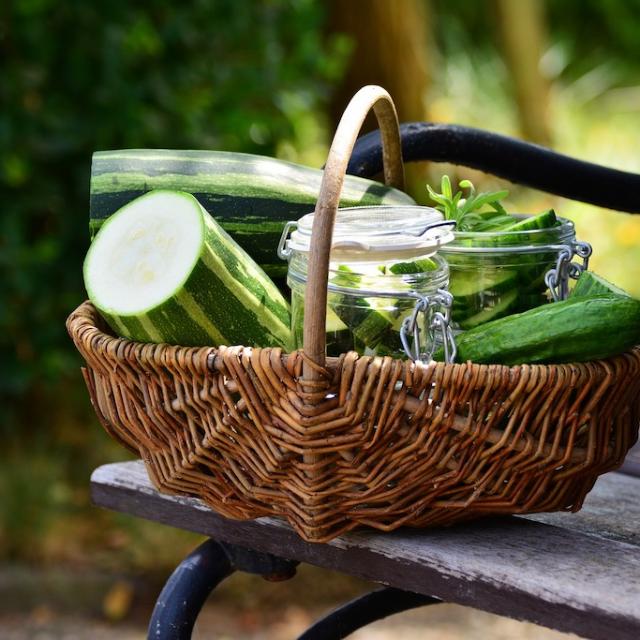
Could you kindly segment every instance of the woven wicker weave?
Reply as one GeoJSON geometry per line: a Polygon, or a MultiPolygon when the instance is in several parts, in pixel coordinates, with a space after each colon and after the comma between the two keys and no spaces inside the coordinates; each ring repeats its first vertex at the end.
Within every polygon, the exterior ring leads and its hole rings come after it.
{"type": "Polygon", "coordinates": [[[565,365],[506,366],[438,363],[429,366],[390,358],[361,357],[352,352],[335,359],[324,357],[324,321],[328,258],[332,227],[346,162],[363,117],[373,104],[384,133],[386,182],[402,184],[397,118],[387,93],[369,86],[356,95],[339,126],[329,157],[316,217],[305,308],[313,310],[305,320],[304,350],[286,355],[279,350],[241,347],[195,348],[136,343],[110,336],[92,304],[85,302],[68,319],[67,328],[88,366],[83,370],[95,410],[108,433],[143,458],[154,484],[162,491],[198,496],[222,515],[243,520],[271,514],[286,517],[304,539],[321,543],[362,524],[388,531],[403,525],[419,527],[451,523],[483,515],[578,509],[599,474],[618,467],[636,439],[640,417],[640,348],[605,361],[565,365]]]}

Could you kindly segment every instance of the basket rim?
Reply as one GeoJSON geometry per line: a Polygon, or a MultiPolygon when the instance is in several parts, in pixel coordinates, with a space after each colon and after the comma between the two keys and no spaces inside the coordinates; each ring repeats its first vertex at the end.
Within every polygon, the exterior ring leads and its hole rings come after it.
{"type": "MultiPolygon", "coordinates": [[[[192,362],[205,358],[208,369],[216,369],[215,363],[218,357],[229,350],[238,352],[251,351],[269,351],[277,354],[284,359],[294,356],[309,361],[302,348],[287,353],[278,347],[249,347],[245,345],[195,346],[174,345],[169,343],[144,343],[112,335],[98,326],[102,321],[99,311],[90,300],[85,300],[67,317],[66,326],[71,339],[78,345],[82,333],[89,332],[94,350],[111,351],[123,355],[133,349],[140,352],[140,356],[150,355],[169,349],[178,357],[189,357],[192,362]]],[[[629,358],[640,360],[640,344],[626,352],[604,359],[576,362],[508,365],[475,363],[471,361],[460,363],[431,362],[427,363],[404,360],[387,356],[373,356],[361,355],[354,351],[346,352],[337,357],[327,357],[324,369],[326,373],[338,367],[347,358],[372,362],[387,359],[399,362],[408,367],[425,369],[440,368],[446,371],[456,371],[461,368],[500,371],[506,374],[524,370],[539,371],[553,369],[572,372],[595,373],[595,369],[599,369],[604,373],[612,373],[616,366],[629,358]]]]}

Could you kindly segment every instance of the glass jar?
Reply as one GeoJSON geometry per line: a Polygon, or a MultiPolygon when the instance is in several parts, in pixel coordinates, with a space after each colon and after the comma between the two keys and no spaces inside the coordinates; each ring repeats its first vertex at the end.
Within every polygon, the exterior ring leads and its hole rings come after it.
{"type": "MultiPolygon", "coordinates": [[[[450,292],[454,297],[452,317],[455,328],[466,330],[497,318],[527,310],[547,302],[550,295],[555,301],[567,298],[569,278],[577,278],[587,267],[592,248],[586,243],[576,241],[574,223],[567,219],[558,218],[558,224],[553,227],[533,230],[485,232],[455,232],[455,240],[442,249],[442,256],[447,260],[450,270],[450,292]],[[572,262],[575,256],[582,259],[582,264],[572,262]]],[[[519,220],[528,216],[518,215],[519,220]]]]}
{"type": "MultiPolygon", "coordinates": [[[[334,228],[329,269],[326,327],[327,355],[334,356],[353,350],[365,355],[388,355],[400,358],[408,357],[429,361],[438,343],[445,343],[449,354],[453,349],[448,323],[451,300],[446,290],[449,278],[448,263],[435,253],[444,244],[453,240],[452,223],[444,221],[442,214],[429,207],[407,206],[339,208],[334,228]]],[[[289,261],[287,282],[292,292],[292,329],[296,348],[302,347],[304,316],[304,307],[313,214],[308,214],[295,223],[288,223],[281,240],[279,255],[289,261]]]]}

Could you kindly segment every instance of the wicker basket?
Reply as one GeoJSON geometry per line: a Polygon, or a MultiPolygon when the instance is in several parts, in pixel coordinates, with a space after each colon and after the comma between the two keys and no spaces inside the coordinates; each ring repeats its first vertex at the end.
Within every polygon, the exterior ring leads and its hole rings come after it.
{"type": "Polygon", "coordinates": [[[240,520],[272,515],[285,517],[305,540],[322,542],[361,525],[388,531],[403,525],[418,527],[448,524],[484,515],[579,509],[599,474],[617,468],[636,439],[640,417],[640,348],[608,360],[566,365],[507,366],[441,363],[430,365],[348,353],[339,358],[325,358],[325,313],[331,232],[347,161],[364,116],[373,107],[383,133],[385,180],[402,187],[403,175],[397,117],[388,93],[378,87],[365,87],[353,98],[339,126],[328,159],[316,212],[305,306],[304,350],[285,355],[278,349],[241,347],[198,348],[136,343],[111,336],[93,306],[86,301],[67,320],[68,331],[87,364],[83,372],[97,414],[108,433],[144,460],[152,480],[160,491],[197,496],[222,515],[240,520]]]}

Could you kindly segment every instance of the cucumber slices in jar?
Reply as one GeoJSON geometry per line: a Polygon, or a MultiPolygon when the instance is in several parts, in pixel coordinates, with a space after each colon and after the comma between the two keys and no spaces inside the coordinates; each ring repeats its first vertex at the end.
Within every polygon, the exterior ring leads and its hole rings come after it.
{"type": "MultiPolygon", "coordinates": [[[[328,307],[332,314],[348,327],[354,338],[354,344],[374,349],[394,322],[396,315],[393,299],[388,300],[372,297],[366,297],[359,293],[362,289],[363,278],[367,276],[346,265],[339,265],[335,274],[331,279],[330,284],[328,307]]],[[[383,265],[377,268],[378,273],[384,274],[387,268],[383,265]]]]}
{"type": "Polygon", "coordinates": [[[371,264],[338,265],[332,272],[329,283],[327,320],[327,342],[329,355],[338,355],[346,349],[333,353],[330,346],[337,344],[344,347],[344,340],[338,340],[335,328],[338,322],[349,331],[351,344],[350,348],[371,355],[389,355],[405,358],[400,337],[400,330],[404,319],[412,313],[416,300],[414,289],[425,292],[425,283],[429,281],[431,294],[446,284],[448,272],[443,260],[430,257],[423,257],[409,261],[399,261],[377,265],[371,264]]]}
{"type": "Polygon", "coordinates": [[[510,231],[514,232],[523,231],[528,231],[542,229],[547,229],[558,225],[558,220],[554,210],[550,209],[540,214],[525,217],[511,224],[501,228],[500,231],[510,231]]]}

